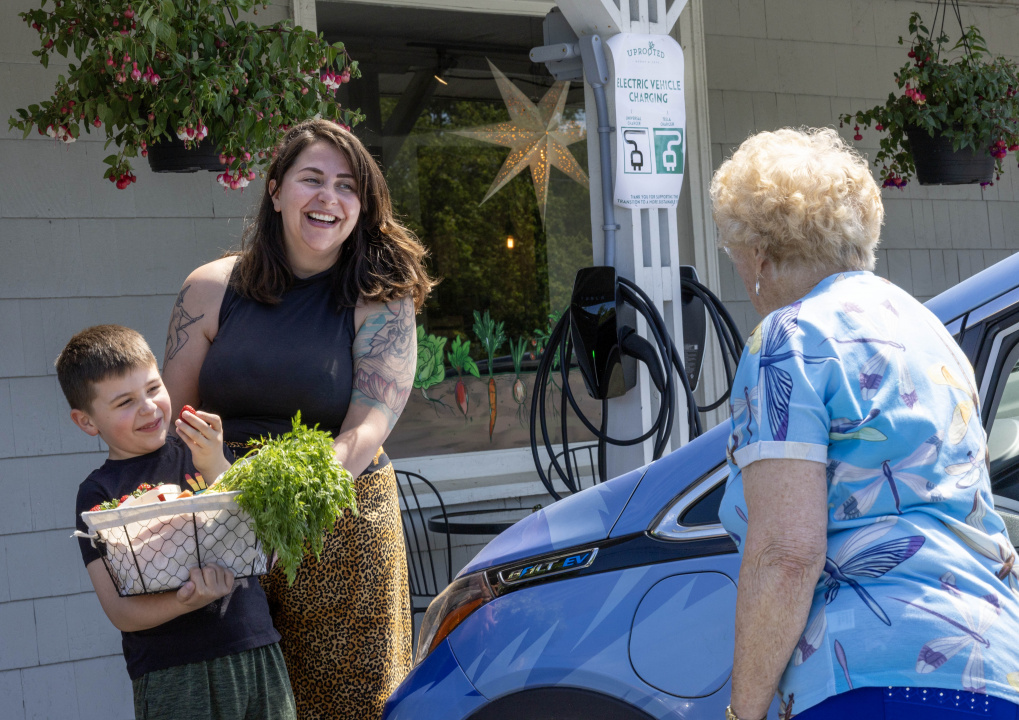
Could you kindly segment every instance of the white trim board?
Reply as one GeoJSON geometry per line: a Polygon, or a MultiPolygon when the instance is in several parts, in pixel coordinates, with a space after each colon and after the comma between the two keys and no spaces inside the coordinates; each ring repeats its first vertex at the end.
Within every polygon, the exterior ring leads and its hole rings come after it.
{"type": "Polygon", "coordinates": [[[329,2],[333,1],[354,2],[370,5],[456,11],[543,17],[555,4],[554,0],[368,0],[318,0],[318,2],[329,2]]]}
{"type": "MultiPolygon", "coordinates": [[[[509,500],[544,495],[551,503],[551,498],[538,477],[530,447],[511,449],[471,452],[393,460],[394,469],[418,473],[435,484],[447,506],[490,501],[509,500]]],[[[579,453],[580,472],[584,472],[589,466],[585,453],[579,453]]],[[[550,458],[544,448],[539,447],[539,456],[546,469],[550,458]]],[[[562,450],[562,445],[553,445],[556,454],[562,450]]]]}

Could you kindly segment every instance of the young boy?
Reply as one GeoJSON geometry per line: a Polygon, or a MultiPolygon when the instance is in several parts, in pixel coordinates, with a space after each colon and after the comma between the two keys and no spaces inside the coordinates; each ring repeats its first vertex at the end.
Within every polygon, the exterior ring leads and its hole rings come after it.
{"type": "MultiPolygon", "coordinates": [[[[294,699],[264,593],[255,578],[234,579],[233,573],[215,564],[190,570],[190,579],[176,592],[120,597],[98,551],[86,540],[79,540],[82,557],[104,612],[122,633],[124,655],[132,681],[136,718],[266,718],[296,718],[294,699]]],[[[130,494],[141,484],[181,484],[185,474],[199,472],[210,482],[231,465],[225,456],[221,418],[208,412],[187,413],[175,422],[180,439],[167,436],[167,427],[174,415],[153,354],[140,334],[123,326],[103,325],[85,329],[72,338],[56,361],[58,379],[71,408],[71,419],[85,433],[103,438],[109,449],[108,460],[80,484],[75,511],[77,529],[87,531],[80,514],[105,501],[130,494]]]]}

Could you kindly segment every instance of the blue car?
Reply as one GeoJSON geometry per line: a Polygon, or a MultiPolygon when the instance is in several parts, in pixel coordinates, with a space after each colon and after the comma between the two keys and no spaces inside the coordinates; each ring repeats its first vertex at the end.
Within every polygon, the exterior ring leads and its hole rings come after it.
{"type": "MultiPolygon", "coordinates": [[[[423,621],[413,670],[387,701],[386,720],[432,719],[465,720],[624,720],[721,718],[729,701],[739,557],[718,520],[718,509],[728,473],[724,459],[729,423],[723,423],[660,460],[555,503],[531,515],[494,539],[432,603],[423,621]]],[[[1019,257],[1018,253],[934,298],[927,304],[956,337],[974,365],[980,389],[984,425],[988,429],[993,489],[1013,539],[1019,539],[1019,334],[1019,257]]]]}

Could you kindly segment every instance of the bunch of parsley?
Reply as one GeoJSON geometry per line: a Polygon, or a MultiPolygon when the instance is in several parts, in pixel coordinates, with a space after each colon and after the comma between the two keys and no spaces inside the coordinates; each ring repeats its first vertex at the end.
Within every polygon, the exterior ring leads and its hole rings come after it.
{"type": "Polygon", "coordinates": [[[323,548],[324,533],[332,529],[338,517],[348,508],[357,514],[354,477],[335,460],[331,436],[323,431],[302,425],[299,411],[292,421],[293,430],[278,437],[262,438],[250,444],[257,447],[230,468],[216,484],[216,489],[222,491],[242,491],[235,501],[252,517],[254,532],[264,547],[275,552],[290,585],[294,582],[297,568],[306,554],[310,552],[318,559],[323,548]]]}

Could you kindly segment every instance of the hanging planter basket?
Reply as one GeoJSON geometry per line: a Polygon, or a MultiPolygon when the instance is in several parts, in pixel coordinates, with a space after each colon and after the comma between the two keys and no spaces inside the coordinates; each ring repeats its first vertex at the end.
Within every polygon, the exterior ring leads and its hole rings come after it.
{"type": "Polygon", "coordinates": [[[153,172],[160,173],[191,173],[203,170],[214,172],[222,172],[228,168],[219,160],[219,153],[211,139],[207,138],[191,149],[186,148],[184,141],[174,136],[169,139],[164,138],[159,142],[148,146],[148,163],[153,172]]]}
{"type": "Polygon", "coordinates": [[[987,151],[976,152],[971,148],[963,148],[957,151],[953,149],[952,142],[949,138],[938,135],[932,137],[925,130],[915,126],[907,126],[905,131],[916,170],[917,179],[921,185],[954,185],[988,183],[993,179],[995,160],[987,151]]]}

